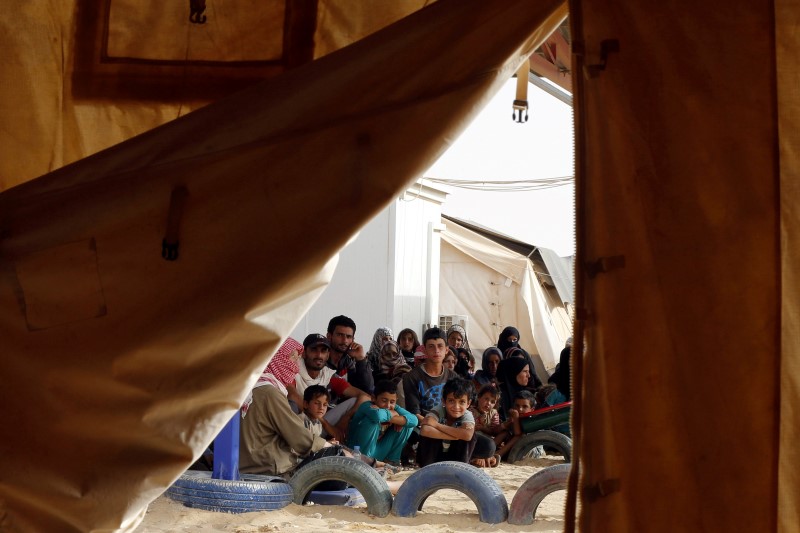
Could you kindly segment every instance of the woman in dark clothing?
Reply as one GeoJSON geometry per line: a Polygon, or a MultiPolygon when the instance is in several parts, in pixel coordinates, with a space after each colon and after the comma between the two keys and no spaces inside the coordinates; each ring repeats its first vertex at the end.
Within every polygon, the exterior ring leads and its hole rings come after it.
{"type": "Polygon", "coordinates": [[[498,366],[502,358],[502,352],[496,347],[489,347],[483,353],[481,369],[476,372],[474,376],[474,381],[476,385],[476,391],[485,385],[492,384],[496,386],[498,381],[497,374],[498,366]]]}
{"type": "Polygon", "coordinates": [[[566,402],[567,401],[571,400],[571,374],[570,369],[571,343],[568,342],[565,348],[561,351],[559,363],[553,375],[549,378],[548,382],[555,385],[557,389],[564,397],[566,402]]]}
{"type": "Polygon", "coordinates": [[[543,384],[537,374],[531,357],[528,352],[523,349],[519,344],[519,332],[514,326],[507,326],[501,333],[498,339],[497,347],[500,349],[504,359],[514,356],[522,357],[528,363],[532,381],[531,386],[537,388],[543,384]]]}
{"type": "Polygon", "coordinates": [[[535,393],[536,388],[533,383],[528,365],[524,358],[520,357],[512,357],[502,361],[498,368],[498,378],[500,382],[499,388],[501,393],[501,399],[500,404],[501,410],[501,414],[504,418],[508,415],[508,410],[513,407],[515,395],[520,391],[525,390],[535,393]]]}
{"type": "Polygon", "coordinates": [[[472,357],[470,352],[464,348],[455,348],[456,360],[454,371],[460,376],[468,380],[472,380],[473,375],[470,372],[470,358],[472,357]]]}
{"type": "Polygon", "coordinates": [[[500,334],[497,344],[497,348],[500,349],[501,353],[505,353],[510,347],[519,347],[519,339],[520,335],[518,329],[512,326],[507,326],[500,334]]]}

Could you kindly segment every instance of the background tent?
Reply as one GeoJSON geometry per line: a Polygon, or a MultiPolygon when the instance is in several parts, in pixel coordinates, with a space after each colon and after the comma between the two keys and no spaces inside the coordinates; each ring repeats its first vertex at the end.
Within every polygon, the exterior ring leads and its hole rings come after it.
{"type": "Polygon", "coordinates": [[[532,355],[539,377],[545,381],[559,361],[559,355],[570,332],[570,318],[562,303],[554,298],[539,280],[532,263],[527,257],[510,250],[449,219],[442,218],[445,228],[442,232],[439,309],[442,314],[466,314],[469,318],[468,336],[478,363],[483,349],[496,344],[500,333],[505,326],[513,325],[520,331],[521,345],[532,355]]]}
{"type": "Polygon", "coordinates": [[[561,257],[555,251],[530,244],[491,229],[475,222],[468,221],[447,215],[441,215],[445,220],[451,221],[480,235],[512,251],[529,258],[533,262],[534,270],[543,286],[554,289],[553,300],[559,300],[566,308],[570,308],[574,300],[574,256],[561,257]]]}
{"type": "MultiPolygon", "coordinates": [[[[41,139],[45,153],[19,145],[14,160],[34,158],[37,166],[20,165],[17,186],[0,193],[0,337],[3,342],[0,441],[0,525],[8,531],[102,531],[133,528],[149,503],[196,458],[236,409],[278,345],[300,319],[330,275],[324,267],[358,229],[425,170],[519,64],[567,15],[557,1],[522,8],[524,2],[447,1],[439,2],[347,48],[214,103],[97,154],[28,182],[29,174],[66,145],[83,142],[79,133],[94,128],[93,139],[103,136],[106,121],[73,122],[84,111],[93,118],[114,115],[108,135],[125,130],[123,117],[100,97],[75,86],[75,80],[102,82],[103,74],[81,72],[73,49],[84,44],[78,23],[87,3],[27,2],[2,13],[5,26],[17,24],[3,60],[0,99],[13,113],[3,116],[5,138],[26,137],[32,146],[45,131],[55,136],[41,139]],[[35,75],[24,75],[19,64],[35,63],[35,75]]],[[[133,26],[135,19],[111,18],[138,36],[152,28],[133,26]]]]}

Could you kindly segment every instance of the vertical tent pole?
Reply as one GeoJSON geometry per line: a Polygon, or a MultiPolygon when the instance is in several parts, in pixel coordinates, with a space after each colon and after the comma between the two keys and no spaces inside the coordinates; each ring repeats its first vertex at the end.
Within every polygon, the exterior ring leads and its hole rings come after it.
{"type": "Polygon", "coordinates": [[[215,479],[236,480],[240,479],[238,467],[239,449],[239,440],[240,414],[238,409],[231,420],[227,423],[214,440],[213,470],[212,477],[215,479]]]}

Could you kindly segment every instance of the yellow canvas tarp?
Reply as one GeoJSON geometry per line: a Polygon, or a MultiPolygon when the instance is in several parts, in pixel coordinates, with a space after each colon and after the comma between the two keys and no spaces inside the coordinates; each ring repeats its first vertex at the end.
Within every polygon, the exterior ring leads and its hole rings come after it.
{"type": "MultiPolygon", "coordinates": [[[[254,376],[327,280],[329,261],[353,233],[432,163],[496,89],[567,14],[556,2],[443,0],[403,19],[427,3],[330,0],[258,3],[263,10],[242,19],[237,2],[208,1],[206,25],[189,25],[186,2],[40,0],[3,5],[0,22],[0,286],[0,531],[107,531],[132,528],[145,508],[197,455],[236,408],[254,376]],[[161,242],[167,234],[180,242],[177,262],[161,259],[161,242]],[[269,28],[264,35],[238,39],[236,24],[269,28]],[[142,133],[126,144],[93,154],[142,133]]],[[[800,518],[799,430],[800,374],[798,271],[800,104],[800,6],[796,0],[636,2],[572,0],[570,4],[576,143],[577,238],[573,418],[576,465],[570,508],[580,498],[579,527],[586,532],[796,531],[800,518]]]]}
{"type": "Polygon", "coordinates": [[[580,43],[576,81],[578,256],[577,332],[585,341],[577,355],[584,363],[575,386],[583,391],[575,419],[581,466],[581,531],[648,532],[796,531],[798,527],[798,414],[797,222],[798,60],[798,2],[623,2],[595,0],[574,3],[571,10],[574,43],[580,43]]]}
{"type": "MultiPolygon", "coordinates": [[[[15,113],[3,116],[5,139],[28,138],[3,157],[5,184],[22,183],[0,193],[0,338],[2,342],[0,405],[0,529],[7,531],[109,531],[134,527],[152,501],[197,457],[237,408],[280,340],[290,332],[326,281],[320,271],[351,235],[427,169],[522,61],[567,15],[561,1],[488,3],[478,0],[451,0],[433,5],[349,47],[216,102],[120,144],[28,182],[36,170],[75,158],[65,154],[74,143],[76,152],[140,131],[148,111],[159,121],[179,107],[124,101],[116,106],[90,94],[104,79],[73,77],[69,62],[38,63],[36,76],[8,76],[21,70],[12,58],[26,56],[26,41],[39,53],[54,38],[73,35],[80,13],[57,2],[38,2],[28,8],[44,16],[18,28],[26,37],[5,37],[16,46],[6,50],[0,101],[15,113]],[[175,261],[162,259],[163,242],[179,244],[175,261]],[[44,130],[61,139],[44,138],[42,150],[26,151],[44,130]],[[23,118],[39,116],[28,132],[23,118]],[[127,130],[128,115],[137,126],[127,130]]],[[[42,61],[70,57],[53,46],[42,61]]],[[[4,12],[5,27],[15,22],[4,12]]]]}

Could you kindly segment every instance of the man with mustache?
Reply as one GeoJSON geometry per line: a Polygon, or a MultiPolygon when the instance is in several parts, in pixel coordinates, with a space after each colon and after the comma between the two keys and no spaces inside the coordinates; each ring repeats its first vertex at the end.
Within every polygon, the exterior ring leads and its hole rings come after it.
{"type": "Polygon", "coordinates": [[[360,404],[370,400],[370,395],[358,388],[353,386],[344,379],[337,375],[336,371],[328,366],[331,350],[328,338],[320,334],[311,333],[303,341],[304,352],[303,357],[299,363],[299,371],[295,379],[295,388],[301,396],[307,387],[314,385],[320,385],[324,386],[334,393],[341,400],[327,412],[324,418],[330,426],[328,434],[343,443],[345,437],[348,422],[360,404]]]}
{"type": "MultiPolygon", "coordinates": [[[[373,369],[368,361],[364,347],[355,341],[356,324],[350,317],[340,315],[330,319],[327,330],[327,337],[331,350],[327,366],[335,370],[338,376],[346,380],[353,386],[368,393],[372,393],[374,386],[373,369]]],[[[335,396],[332,401],[338,401],[335,396]]]]}

